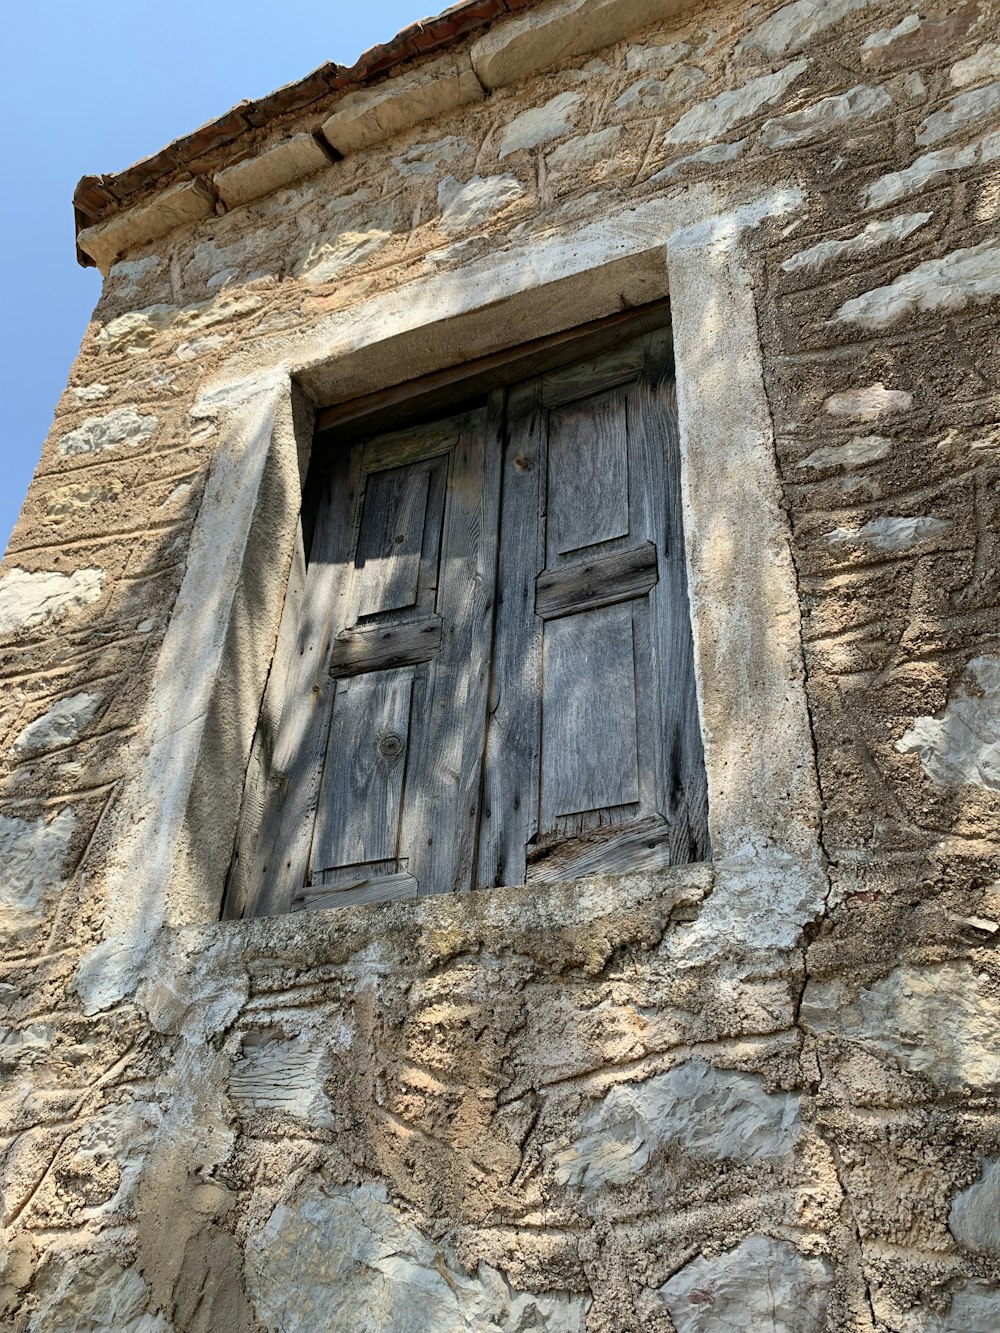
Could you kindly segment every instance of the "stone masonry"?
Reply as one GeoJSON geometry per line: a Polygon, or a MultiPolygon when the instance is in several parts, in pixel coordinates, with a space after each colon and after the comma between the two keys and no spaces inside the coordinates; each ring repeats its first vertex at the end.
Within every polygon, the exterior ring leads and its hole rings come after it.
{"type": "MultiPolygon", "coordinates": [[[[98,187],[78,240],[106,280],[0,573],[0,1182],[0,1321],[15,1333],[303,1333],[346,1330],[592,1333],[994,1333],[1000,1326],[1000,234],[1000,8],[994,0],[763,0],[763,4],[551,0],[523,4],[350,89],[326,87],[180,168],[178,150],[98,187]],[[756,632],[773,643],[807,709],[800,790],[815,790],[817,861],[766,838],[717,837],[714,865],[248,922],[217,921],[245,770],[289,571],[258,576],[252,550],[277,549],[299,473],[262,464],[259,497],[239,516],[260,417],[279,374],[302,387],[278,421],[380,385],[338,380],[338,362],[373,337],[368,313],[464,299],[489,308],[491,273],[529,270],[574,236],[615,244],[660,207],[683,213],[709,257],[738,230],[756,319],[738,335],[758,357],[797,613],[750,626],[737,570],[727,585],[728,514],[698,551],[735,600],[713,612],[692,595],[700,661],[734,662],[756,632]],[[219,752],[226,782],[176,758],[219,752]],[[221,704],[212,661],[243,682],[221,704]],[[206,655],[173,653],[183,629],[206,655]]],[[[706,670],[700,677],[713,802],[727,732],[706,670]]],[[[724,471],[731,358],[719,354],[702,367],[701,401],[718,397],[724,471]]],[[[809,820],[792,788],[763,793],[776,825],[809,820]]],[[[726,687],[750,698],[762,669],[751,655],[726,687]]],[[[398,378],[426,369],[413,340],[398,378]]]]}

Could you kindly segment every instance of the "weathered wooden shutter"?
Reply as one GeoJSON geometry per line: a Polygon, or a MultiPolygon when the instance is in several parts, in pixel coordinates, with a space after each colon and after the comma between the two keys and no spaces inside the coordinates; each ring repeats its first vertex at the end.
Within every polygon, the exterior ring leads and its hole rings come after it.
{"type": "Polygon", "coordinates": [[[490,408],[369,441],[334,459],[316,520],[293,664],[288,674],[273,760],[273,774],[248,889],[248,910],[261,913],[339,905],[472,887],[493,616],[501,443],[498,398],[490,408]]]}
{"type": "Polygon", "coordinates": [[[511,390],[508,403],[496,630],[477,880],[480,885],[513,884],[663,866],[707,857],[706,789],[697,714],[681,529],[676,416],[669,333],[662,330],[600,359],[550,373],[511,390]]]}

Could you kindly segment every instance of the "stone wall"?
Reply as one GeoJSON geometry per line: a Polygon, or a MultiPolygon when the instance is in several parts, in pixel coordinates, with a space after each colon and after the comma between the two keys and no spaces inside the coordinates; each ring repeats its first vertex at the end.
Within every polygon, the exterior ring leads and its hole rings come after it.
{"type": "MultiPolygon", "coordinates": [[[[343,158],[298,181],[211,216],[198,215],[113,262],[0,574],[3,758],[0,854],[3,1251],[0,1309],[16,1333],[315,1333],[315,1329],[583,1330],[988,1333],[1000,1326],[1000,864],[1000,465],[1000,344],[1000,12],[991,1],[799,0],[779,7],[712,4],[442,110],[379,141],[345,137],[343,158]],[[187,731],[245,761],[277,628],[284,571],[254,566],[297,484],[294,421],[279,418],[251,513],[239,518],[246,458],[223,441],[248,439],[279,370],[327,401],[371,386],[338,383],[336,355],[309,363],[315,347],[354,348],[361,311],[483,282],[493,266],[660,200],[679,208],[710,193],[720,206],[782,195],[743,232],[801,615],[811,760],[821,798],[822,884],[790,854],[755,842],[708,867],[254,922],[215,923],[239,792],[192,782],[167,742],[187,731]],[[182,623],[228,661],[230,693],[171,657],[169,629],[182,623]],[[196,544],[219,546],[212,577],[194,577],[196,544]],[[235,603],[264,637],[237,643],[235,603]],[[188,819],[183,847],[165,841],[177,810],[188,819]]],[[[513,60],[551,4],[491,28],[489,58],[513,60]]],[[[302,135],[351,108],[333,100],[281,132],[302,135]]],[[[713,368],[726,409],[727,361],[713,368]]],[[[788,792],[765,792],[780,820],[788,792]]],[[[730,607],[734,641],[750,632],[730,607]]]]}

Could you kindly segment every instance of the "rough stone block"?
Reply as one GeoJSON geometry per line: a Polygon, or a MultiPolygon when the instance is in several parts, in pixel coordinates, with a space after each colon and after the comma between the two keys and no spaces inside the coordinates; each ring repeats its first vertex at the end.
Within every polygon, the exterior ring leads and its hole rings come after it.
{"type": "Polygon", "coordinates": [[[165,235],[179,227],[209,217],[215,210],[214,194],[205,182],[197,179],[176,183],[142,204],[114,215],[108,220],[80,232],[77,239],[80,249],[90,256],[105,274],[120,255],[165,235]]]}
{"type": "Polygon", "coordinates": [[[349,154],[369,145],[383,141],[412,126],[467,104],[482,100],[486,96],[466,56],[449,56],[421,66],[409,73],[387,80],[371,89],[348,94],[338,103],[335,111],[321,126],[322,133],[335,150],[343,154],[349,154]]]}
{"type": "Polygon", "coordinates": [[[242,161],[217,173],[213,180],[220,196],[229,208],[236,207],[284,187],[329,165],[329,158],[311,134],[299,133],[256,156],[242,161]]]}
{"type": "Polygon", "coordinates": [[[677,16],[692,6],[694,0],[562,0],[558,3],[533,9],[505,23],[496,25],[475,42],[471,49],[472,64],[484,87],[491,90],[522,81],[560,61],[597,51],[644,27],[677,16]]]}

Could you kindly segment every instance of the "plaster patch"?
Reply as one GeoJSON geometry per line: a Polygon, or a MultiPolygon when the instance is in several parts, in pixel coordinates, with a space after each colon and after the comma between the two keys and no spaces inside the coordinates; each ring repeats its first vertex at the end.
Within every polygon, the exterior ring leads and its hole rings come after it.
{"type": "Polygon", "coordinates": [[[449,175],[442,180],[438,189],[438,204],[442,211],[439,224],[444,231],[460,231],[480,226],[522,196],[525,192],[522,183],[510,173],[486,178],[474,175],[466,184],[449,175]]]}
{"type": "Polygon", "coordinates": [[[970,661],[943,710],[935,714],[918,717],[896,746],[899,753],[916,753],[924,769],[935,785],[945,788],[973,785],[1000,792],[1000,657],[981,656],[970,661]]]}
{"type": "Polygon", "coordinates": [[[161,1314],[148,1314],[149,1293],[145,1281],[136,1269],[125,1270],[110,1254],[79,1254],[71,1256],[54,1256],[46,1265],[34,1289],[38,1304],[28,1325],[29,1333],[170,1333],[171,1327],[161,1314]]]}
{"type": "Polygon", "coordinates": [[[43,916],[47,897],[61,885],[63,869],[76,823],[76,814],[68,807],[61,810],[51,819],[26,820],[0,815],[0,865],[4,869],[0,879],[0,933],[12,933],[37,925],[43,916]]]}
{"type": "Polygon", "coordinates": [[[833,544],[850,543],[865,543],[883,551],[907,550],[921,542],[941,536],[951,528],[951,521],[928,516],[885,516],[869,521],[856,530],[838,528],[827,534],[827,540],[833,544]]]}
{"type": "Polygon", "coordinates": [[[779,9],[753,28],[749,35],[743,39],[738,49],[741,53],[760,52],[763,56],[775,58],[800,51],[828,28],[838,23],[851,13],[867,7],[875,0],[796,0],[779,9]]]}
{"type": "Polygon", "coordinates": [[[22,754],[68,744],[92,721],[104,695],[82,692],[58,701],[43,714],[25,727],[13,742],[12,747],[15,752],[22,754]]]}
{"type": "Polygon", "coordinates": [[[315,1045],[303,1034],[292,1040],[277,1038],[254,1041],[252,1034],[244,1038],[242,1056],[233,1067],[229,1084],[232,1097],[247,1110],[276,1110],[321,1127],[330,1127],[333,1123],[324,1082],[331,1069],[329,1053],[323,1045],[315,1045]]]}
{"type": "Polygon", "coordinates": [[[723,137],[737,125],[755,115],[764,107],[777,100],[806,69],[809,62],[803,58],[774,73],[752,79],[739,88],[725,91],[690,108],[665,135],[664,143],[706,142],[723,137]]]}
{"type": "Polygon", "coordinates": [[[528,1293],[515,1291],[499,1272],[482,1262],[470,1277],[445,1249],[435,1247],[402,1212],[389,1204],[384,1185],[324,1188],[314,1177],[294,1200],[277,1206],[262,1230],[251,1234],[246,1247],[246,1278],[259,1320],[272,1333],[356,1333],[360,1330],[444,1330],[466,1333],[515,1333],[540,1328],[552,1333],[585,1333],[589,1297],[566,1292],[528,1293]]]}
{"type": "Polygon", "coordinates": [[[120,444],[135,446],[144,442],[155,432],[159,424],[158,418],[152,415],[145,415],[131,407],[123,407],[101,416],[87,417],[81,426],[61,437],[58,446],[58,453],[64,457],[100,452],[120,444]]]}
{"type": "Polygon", "coordinates": [[[721,1070],[696,1057],[641,1083],[616,1085],[580,1122],[580,1138],[569,1148],[555,1154],[553,1161],[557,1183],[590,1190],[627,1182],[646,1171],[651,1158],[672,1147],[706,1160],[757,1160],[784,1155],[793,1148],[801,1132],[800,1099],[789,1093],[768,1094],[759,1078],[729,1070],[721,1070]]]}
{"type": "Polygon", "coordinates": [[[799,467],[816,468],[839,467],[850,469],[863,466],[887,457],[892,450],[892,439],[879,435],[853,436],[848,442],[837,445],[821,446],[797,463],[799,467]]]}
{"type": "Polygon", "coordinates": [[[918,145],[931,145],[951,135],[988,116],[993,116],[1000,108],[1000,81],[963,92],[955,96],[942,108],[925,119],[916,131],[915,140],[918,145]]]}
{"type": "Polygon", "coordinates": [[[497,157],[502,159],[514,152],[533,148],[548,140],[566,135],[571,133],[576,110],[583,101],[583,93],[565,92],[551,99],[540,107],[528,109],[514,118],[505,129],[497,157]]]}
{"type": "Polygon", "coordinates": [[[919,212],[870,222],[861,232],[847,238],[822,241],[789,257],[781,265],[783,272],[794,272],[802,269],[817,271],[831,262],[868,253],[886,244],[901,241],[926,224],[934,215],[929,212],[919,212]]]}
{"type": "Polygon", "coordinates": [[[802,145],[834,132],[855,121],[868,119],[892,105],[892,98],[885,88],[866,85],[856,85],[842,94],[824,98],[801,110],[765,122],[761,131],[761,144],[765,149],[777,150],[802,145]]]}
{"type": "Polygon", "coordinates": [[[868,210],[880,208],[928,187],[942,182],[950,172],[989,162],[1000,157],[1000,132],[995,132],[975,144],[936,150],[921,156],[905,169],[883,175],[866,187],[863,196],[863,206],[868,210]]]}
{"type": "Polygon", "coordinates": [[[871,421],[889,413],[908,410],[912,407],[913,397],[908,391],[887,389],[881,381],[870,385],[833,394],[824,399],[823,410],[830,415],[853,417],[862,421],[871,421]]]}
{"type": "Polygon", "coordinates": [[[64,613],[76,613],[100,598],[105,573],[102,569],[89,567],[66,574],[55,571],[28,571],[16,566],[0,576],[0,636],[38,628],[64,613]]]}
{"type": "Polygon", "coordinates": [[[96,504],[117,500],[124,490],[123,483],[116,477],[106,475],[99,480],[76,482],[57,487],[44,498],[44,512],[46,521],[56,526],[66,521],[75,514],[96,504]]]}
{"type": "MultiPolygon", "coordinates": [[[[415,144],[403,153],[391,159],[395,168],[399,175],[404,177],[436,175],[442,163],[456,159],[469,149],[468,140],[452,135],[437,140],[415,144]]],[[[362,192],[366,198],[368,192],[362,192]]]]}
{"type": "Polygon", "coordinates": [[[949,77],[953,87],[963,87],[986,78],[994,79],[1000,72],[1000,43],[987,42],[981,45],[973,55],[957,62],[950,68],[949,77]]]}
{"type": "Polygon", "coordinates": [[[1000,1161],[982,1160],[980,1179],[955,1196],[949,1213],[948,1226],[956,1240],[970,1250],[1000,1253],[1000,1161]]]}
{"type": "Polygon", "coordinates": [[[924,262],[887,285],[873,289],[844,303],[836,313],[832,322],[843,321],[871,329],[883,328],[903,317],[918,312],[954,311],[970,304],[985,304],[1000,295],[1000,242],[994,237],[973,247],[954,251],[942,257],[924,262]]]}
{"type": "Polygon", "coordinates": [[[841,982],[808,982],[803,998],[802,1019],[813,1031],[868,1045],[895,1059],[905,1069],[953,1090],[995,1088],[1000,1082],[1000,1013],[987,999],[970,965],[962,961],[941,964],[901,966],[850,1000],[841,982]]]}
{"type": "Polygon", "coordinates": [[[792,1244],[762,1235],[752,1235],[735,1249],[713,1258],[700,1256],[686,1265],[659,1289],[678,1333],[742,1333],[755,1328],[770,1333],[820,1333],[828,1327],[827,1312],[833,1277],[832,1265],[825,1258],[805,1256],[792,1244]]]}

